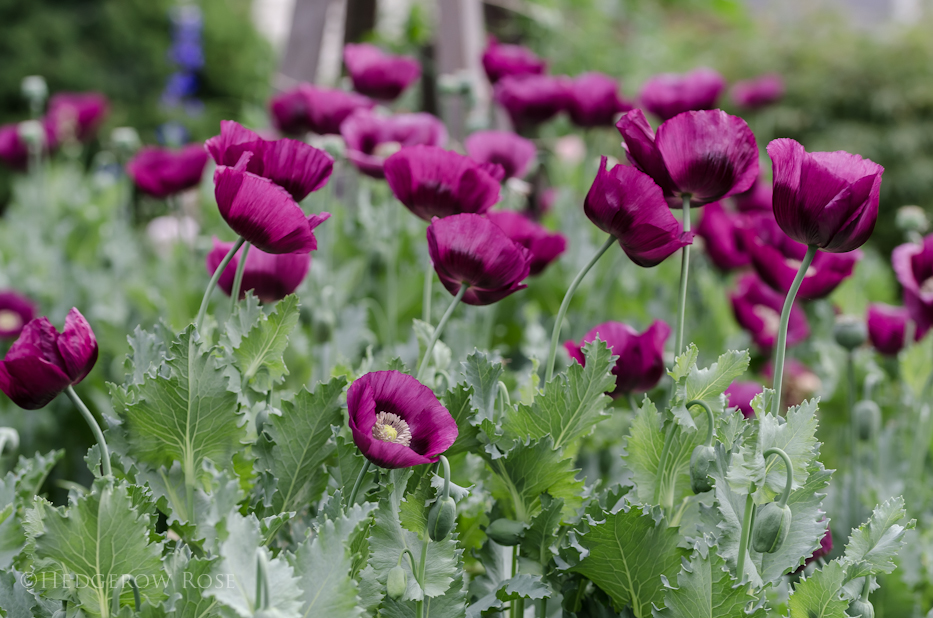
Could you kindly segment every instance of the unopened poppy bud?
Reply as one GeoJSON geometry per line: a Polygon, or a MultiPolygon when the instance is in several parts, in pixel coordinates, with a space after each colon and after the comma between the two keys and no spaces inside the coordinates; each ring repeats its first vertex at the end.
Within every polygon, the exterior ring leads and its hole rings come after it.
{"type": "Polygon", "coordinates": [[[873,439],[877,434],[880,429],[881,421],[881,410],[877,403],[871,400],[860,400],[854,406],[853,412],[860,440],[867,441],[873,439]]]}
{"type": "Polygon", "coordinates": [[[395,565],[389,572],[387,578],[386,588],[388,596],[394,600],[397,600],[403,596],[407,589],[407,576],[405,570],[399,565],[395,565]]]}
{"type": "Polygon", "coordinates": [[[851,351],[864,344],[867,339],[867,329],[865,323],[853,316],[841,316],[836,321],[833,332],[835,340],[839,345],[847,350],[851,351]]]}
{"type": "Polygon", "coordinates": [[[929,221],[925,212],[921,207],[914,205],[908,205],[898,209],[896,213],[895,224],[898,229],[903,232],[916,232],[922,234],[926,232],[929,228],[929,221]]]}
{"type": "Polygon", "coordinates": [[[782,506],[777,502],[772,502],[759,509],[756,515],[752,544],[755,551],[762,553],[773,553],[779,550],[788,534],[792,519],[791,509],[787,505],[782,506]]]}
{"type": "Polygon", "coordinates": [[[501,518],[492,522],[486,529],[486,533],[489,538],[500,545],[509,546],[514,546],[519,544],[525,527],[523,523],[503,518],[501,518]]]}
{"type": "Polygon", "coordinates": [[[21,84],[21,91],[23,95],[29,102],[37,107],[41,106],[48,96],[48,87],[44,77],[37,75],[31,75],[23,78],[21,84]]]}
{"type": "Polygon", "coordinates": [[[710,468],[716,457],[715,450],[712,446],[704,445],[698,445],[693,451],[690,463],[690,468],[691,488],[695,494],[704,493],[710,491],[713,487],[709,477],[710,468]]]}
{"type": "Polygon", "coordinates": [[[448,497],[439,499],[432,507],[429,512],[428,519],[428,532],[432,541],[442,541],[447,538],[456,523],[456,504],[452,498],[448,497]]]}
{"type": "MultiPolygon", "coordinates": [[[[114,149],[127,154],[135,153],[139,148],[141,143],[138,133],[134,127],[115,127],[111,133],[111,142],[114,149]]],[[[206,152],[205,154],[205,164],[206,162],[206,152]]],[[[203,148],[200,149],[203,153],[203,148]]]]}
{"type": "Polygon", "coordinates": [[[874,618],[874,609],[872,603],[866,599],[857,599],[855,600],[851,601],[845,613],[852,618],[874,618]]]}
{"type": "Polygon", "coordinates": [[[18,132],[20,137],[28,144],[40,148],[44,145],[46,135],[44,126],[38,120],[26,120],[18,124],[18,132]]]}

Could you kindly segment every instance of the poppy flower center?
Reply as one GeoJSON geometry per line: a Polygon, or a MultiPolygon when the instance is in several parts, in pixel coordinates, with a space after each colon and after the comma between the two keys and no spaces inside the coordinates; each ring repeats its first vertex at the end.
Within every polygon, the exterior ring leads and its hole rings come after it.
{"type": "Polygon", "coordinates": [[[773,309],[764,305],[755,305],[753,308],[753,313],[763,322],[762,329],[767,335],[776,335],[778,331],[780,323],[780,314],[773,309]]]}
{"type": "Polygon", "coordinates": [[[0,331],[15,331],[23,326],[23,320],[20,314],[11,310],[0,310],[0,331]]]}
{"type": "MultiPolygon", "coordinates": [[[[785,258],[784,262],[795,270],[799,270],[800,266],[802,265],[802,261],[789,258],[785,258]]],[[[806,272],[805,277],[810,277],[816,274],[816,268],[812,265],[808,267],[806,272]]]]}
{"type": "MultiPolygon", "coordinates": [[[[920,286],[920,294],[925,296],[929,295],[933,295],[933,277],[930,277],[923,282],[920,286]]],[[[2,316],[1,312],[0,316],[2,316]]]]}
{"type": "Polygon", "coordinates": [[[402,147],[401,143],[396,141],[392,141],[388,142],[377,143],[373,149],[373,154],[379,157],[386,158],[399,151],[402,147]]]}
{"type": "Polygon", "coordinates": [[[379,412],[376,418],[376,422],[373,428],[373,437],[379,440],[392,443],[400,444],[406,447],[410,445],[412,437],[409,425],[401,418],[396,414],[385,412],[379,412]]]}

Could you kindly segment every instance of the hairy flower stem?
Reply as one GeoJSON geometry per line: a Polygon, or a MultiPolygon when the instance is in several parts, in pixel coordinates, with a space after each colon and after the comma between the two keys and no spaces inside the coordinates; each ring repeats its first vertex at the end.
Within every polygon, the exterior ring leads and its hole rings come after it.
{"type": "Polygon", "coordinates": [[[221,262],[211,278],[205,291],[195,322],[196,330],[200,331],[206,314],[212,292],[216,286],[219,279],[233,257],[243,244],[246,242],[244,238],[239,237],[230,250],[221,262]]]}
{"type": "Polygon", "coordinates": [[[466,291],[468,286],[464,284],[462,284],[456,295],[443,316],[437,326],[433,331],[432,336],[426,348],[425,354],[419,366],[416,378],[419,382],[423,380],[424,374],[428,366],[428,362],[436,343],[443,331],[453,312],[461,300],[466,291]]]}
{"type": "Polygon", "coordinates": [[[780,319],[777,341],[775,351],[773,388],[775,392],[772,404],[772,415],[778,416],[781,409],[782,387],[788,325],[792,307],[797,293],[818,249],[815,245],[809,246],[791,286],[786,296],[780,319]]]}
{"type": "Polygon", "coordinates": [[[431,324],[432,290],[434,271],[433,264],[429,256],[427,263],[427,267],[425,272],[424,281],[422,305],[422,321],[431,324]]]}
{"type": "Polygon", "coordinates": [[[855,527],[860,520],[860,509],[858,492],[861,461],[859,445],[859,431],[855,411],[856,383],[853,350],[848,350],[846,359],[847,387],[847,403],[850,421],[850,429],[849,433],[852,476],[850,486],[849,498],[850,516],[850,527],[855,527]]]}
{"type": "Polygon", "coordinates": [[[364,478],[372,465],[372,463],[367,459],[361,469],[349,495],[347,503],[348,508],[354,505],[356,497],[361,486],[364,478]]]}
{"type": "Polygon", "coordinates": [[[745,565],[751,530],[753,523],[756,507],[752,495],[755,490],[754,484],[749,490],[746,501],[738,551],[736,577],[741,583],[745,578],[745,565]]]}
{"type": "Polygon", "coordinates": [[[68,396],[77,408],[90,428],[96,439],[100,450],[102,472],[104,476],[108,477],[112,476],[109,450],[101,429],[95,418],[74,390],[70,384],[65,391],[68,396]]]}
{"type": "Polygon", "coordinates": [[[417,618],[425,618],[424,599],[426,595],[424,582],[425,582],[426,563],[428,546],[430,538],[427,530],[425,530],[424,535],[418,573],[417,580],[419,585],[422,589],[422,596],[421,600],[417,601],[417,618]]]}
{"type": "MultiPolygon", "coordinates": [[[[688,278],[689,270],[690,249],[691,245],[687,244],[682,248],[682,260],[680,276],[678,313],[677,322],[677,327],[675,343],[675,356],[680,355],[683,350],[684,340],[684,329],[688,278]]],[[[683,232],[689,232],[691,228],[690,215],[690,195],[684,195],[682,208],[683,214],[683,232]]]]}
{"type": "Polygon", "coordinates": [[[564,297],[559,309],[553,329],[552,333],[546,370],[545,385],[552,380],[553,375],[557,349],[562,324],[572,298],[577,288],[587,274],[606,251],[616,242],[616,238],[610,235],[598,251],[584,267],[579,272],[571,283],[564,297]]]}
{"type": "Polygon", "coordinates": [[[247,257],[247,255],[251,245],[248,241],[243,244],[243,249],[237,264],[233,285],[231,291],[231,312],[235,309],[240,296],[247,257]]]}

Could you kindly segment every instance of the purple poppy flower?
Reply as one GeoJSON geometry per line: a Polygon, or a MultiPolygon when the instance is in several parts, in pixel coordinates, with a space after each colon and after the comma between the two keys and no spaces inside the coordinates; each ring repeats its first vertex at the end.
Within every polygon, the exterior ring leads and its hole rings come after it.
{"type": "Polygon", "coordinates": [[[566,239],[561,233],[551,232],[539,224],[516,212],[503,210],[487,213],[487,217],[501,229],[510,239],[528,249],[531,253],[530,276],[535,276],[541,273],[548,265],[559,257],[566,250],[566,239]]]}
{"type": "Polygon", "coordinates": [[[567,107],[569,90],[567,77],[562,76],[536,75],[504,77],[496,83],[494,90],[494,100],[506,110],[516,128],[536,125],[551,119],[567,107]]]}
{"type": "Polygon", "coordinates": [[[546,69],[546,62],[540,58],[527,48],[519,45],[503,44],[498,43],[494,37],[490,36],[487,46],[482,55],[482,63],[489,81],[494,84],[504,77],[509,76],[538,75],[543,74],[546,69]]]}
{"type": "Polygon", "coordinates": [[[347,159],[363,173],[375,178],[384,178],[383,166],[386,158],[401,148],[419,145],[444,146],[448,138],[446,127],[439,119],[428,113],[419,113],[399,114],[387,117],[375,114],[368,110],[359,110],[350,115],[341,126],[341,132],[347,147],[347,159]]]}
{"type": "Polygon", "coordinates": [[[463,284],[469,287],[461,300],[470,305],[486,305],[494,303],[527,286],[522,283],[530,274],[530,267],[533,257],[531,251],[513,240],[500,228],[486,217],[469,213],[433,219],[427,230],[428,251],[439,278],[447,290],[455,295],[463,284]]]}
{"type": "Polygon", "coordinates": [[[375,106],[375,102],[361,94],[335,89],[320,88],[304,84],[298,88],[307,101],[309,113],[308,118],[309,128],[312,132],[322,135],[339,134],[341,125],[348,116],[358,109],[370,109],[375,106]]]}
{"type": "Polygon", "coordinates": [[[734,381],[724,392],[728,401],[728,405],[738,408],[746,419],[753,418],[755,414],[750,402],[760,393],[763,392],[763,386],[755,382],[747,381],[734,381]]]}
{"type": "Polygon", "coordinates": [[[568,88],[567,111],[575,125],[582,127],[613,126],[619,113],[629,111],[634,108],[631,103],[621,98],[618,93],[618,84],[616,80],[606,75],[595,72],[588,72],[580,75],[573,79],[568,88]]]}
{"type": "Polygon", "coordinates": [[[19,336],[26,324],[33,320],[35,316],[35,306],[29,299],[13,291],[0,291],[0,339],[11,339],[19,336]]]}
{"type": "MultiPolygon", "coordinates": [[[[239,297],[243,298],[248,290],[253,290],[255,295],[264,303],[274,302],[282,299],[295,291],[304,279],[310,267],[310,254],[302,253],[268,254],[255,247],[251,247],[247,255],[239,297]]],[[[206,257],[206,266],[209,273],[213,274],[234,244],[222,242],[214,236],[213,248],[206,257]]],[[[237,266],[242,253],[242,249],[234,255],[218,281],[218,285],[227,295],[231,295],[237,266]]]]}
{"type": "Polygon", "coordinates": [[[28,148],[26,143],[20,135],[18,124],[7,124],[0,127],[0,159],[8,168],[18,171],[26,171],[28,164],[28,148]]]}
{"type": "Polygon", "coordinates": [[[640,266],[649,267],[655,266],[682,247],[692,244],[693,232],[683,232],[681,225],[668,208],[660,187],[646,174],[633,167],[618,165],[607,171],[607,157],[603,156],[598,173],[584,201],[584,210],[588,218],[600,229],[616,237],[620,245],[631,260],[640,266]]]}
{"type": "Polygon", "coordinates": [[[272,98],[269,103],[269,111],[272,122],[276,129],[282,133],[289,135],[300,136],[312,130],[311,119],[310,99],[307,92],[308,86],[303,84],[297,88],[280,94],[272,98]]]}
{"type": "Polygon", "coordinates": [[[66,317],[65,326],[61,334],[45,317],[34,319],[27,324],[0,364],[0,389],[15,403],[22,408],[29,410],[42,408],[69,386],[80,383],[95,365],[98,355],[98,347],[96,339],[88,323],[77,309],[73,308],[66,317]]]}
{"type": "Polygon", "coordinates": [[[643,86],[639,97],[643,108],[666,121],[683,112],[699,110],[709,110],[715,108],[718,97],[726,85],[724,78],[717,72],[708,68],[700,68],[685,74],[666,73],[657,75],[648,80],[643,86]]]}
{"type": "MultiPolygon", "coordinates": [[[[776,342],[784,300],[784,295],[767,286],[756,274],[748,273],[740,278],[730,296],[735,316],[739,324],[748,331],[756,345],[765,353],[769,353],[776,342]]],[[[799,305],[794,305],[790,313],[787,337],[787,347],[798,344],[809,336],[809,327],[805,314],[799,305]]]]}
{"type": "Polygon", "coordinates": [[[71,137],[83,142],[93,138],[96,132],[109,110],[109,104],[105,96],[99,93],[92,92],[84,93],[63,93],[54,94],[49,101],[46,120],[53,128],[57,144],[71,137]]]}
{"type": "Polygon", "coordinates": [[[373,44],[361,44],[345,44],[343,52],[343,59],[356,91],[379,100],[388,101],[394,100],[412,83],[421,76],[421,66],[414,58],[387,54],[373,44]]]}
{"type": "MultiPolygon", "coordinates": [[[[812,397],[822,386],[820,378],[804,364],[796,359],[790,358],[785,361],[784,372],[784,381],[781,407],[786,408],[800,404],[805,400],[812,397]]],[[[773,382],[774,371],[772,361],[770,360],[762,367],[762,374],[773,382]]]]}
{"type": "Polygon", "coordinates": [[[404,148],[387,158],[383,167],[387,182],[396,197],[415,215],[427,221],[435,217],[444,217],[461,213],[484,213],[499,200],[500,183],[473,160],[454,152],[437,147],[422,145],[404,148]]]}
{"type": "Polygon", "coordinates": [[[476,132],[467,137],[464,143],[465,148],[470,158],[482,164],[496,164],[502,167],[504,178],[521,178],[525,176],[536,156],[536,148],[535,143],[512,132],[488,130],[476,132]]]}
{"type": "Polygon", "coordinates": [[[398,371],[379,371],[365,374],[353,382],[347,392],[347,403],[350,428],[356,445],[368,460],[380,467],[392,469],[437,462],[441,454],[453,445],[458,435],[457,425],[451,414],[438,400],[432,390],[413,377],[398,371]]]}
{"type": "Polygon", "coordinates": [[[704,207],[700,221],[695,230],[697,235],[704,239],[704,248],[712,263],[719,269],[726,272],[745,266],[750,263],[750,259],[744,247],[740,233],[743,215],[729,211],[719,202],[714,202],[704,207]]]}
{"type": "Polygon", "coordinates": [[[909,243],[896,247],[892,254],[892,265],[898,280],[903,288],[905,306],[917,326],[918,340],[933,326],[933,234],[925,236],[922,243],[909,243]]]}
{"type": "Polygon", "coordinates": [[[218,165],[230,167],[238,165],[244,152],[253,153],[247,162],[246,171],[270,180],[290,193],[295,200],[299,201],[326,185],[333,168],[333,160],[329,154],[300,141],[291,139],[265,140],[256,133],[233,121],[223,120],[221,124],[221,134],[205,141],[205,148],[218,165]]]}
{"type": "Polygon", "coordinates": [[[780,75],[774,74],[766,74],[753,79],[738,82],[733,86],[731,95],[733,101],[738,107],[746,109],[757,109],[771,104],[779,100],[784,95],[784,84],[780,75]]]}
{"type": "Polygon", "coordinates": [[[318,247],[313,230],[331,215],[325,212],[318,215],[306,216],[287,190],[267,179],[247,171],[249,161],[252,156],[252,152],[244,152],[235,167],[219,166],[214,174],[215,196],[221,215],[235,232],[262,251],[274,254],[309,252],[318,247]]]}
{"type": "Polygon", "coordinates": [[[826,525],[826,531],[821,538],[820,545],[811,556],[806,559],[805,564],[797,570],[801,570],[818,559],[827,555],[832,551],[833,543],[831,532],[828,523],[829,523],[824,517],[824,521],[826,525]]]}
{"type": "Polygon", "coordinates": [[[867,317],[867,327],[869,339],[873,347],[883,355],[896,356],[904,347],[907,325],[911,318],[907,308],[878,303],[873,303],[868,306],[867,317]]]}
{"type": "Polygon", "coordinates": [[[661,124],[655,137],[641,110],[635,109],[624,115],[616,125],[624,140],[628,159],[635,167],[648,174],[664,189],[665,197],[691,195],[691,206],[701,206],[748,190],[756,180],[759,171],[757,147],[754,136],[745,121],[720,110],[685,112],[661,124]]]}
{"type": "Polygon", "coordinates": [[[606,342],[612,354],[618,357],[611,373],[616,377],[616,388],[608,394],[614,398],[631,393],[647,392],[656,386],[665,372],[665,366],[663,358],[664,346],[671,330],[668,324],[657,319],[644,333],[639,334],[633,327],[621,322],[606,322],[591,329],[578,344],[572,341],[565,342],[564,346],[571,358],[585,367],[585,358],[581,348],[598,338],[606,342]]]}
{"type": "MultiPolygon", "coordinates": [[[[769,214],[761,213],[757,215],[749,215],[744,226],[739,233],[742,244],[759,276],[770,286],[783,294],[788,293],[807,250],[806,246],[794,241],[784,233],[773,218],[769,214]]],[[[825,298],[841,283],[852,275],[855,266],[862,257],[862,252],[857,250],[846,254],[835,254],[819,252],[815,255],[798,291],[798,297],[809,300],[825,298]]]]}
{"type": "Polygon", "coordinates": [[[787,235],[801,243],[817,246],[825,251],[839,253],[851,251],[862,245],[872,233],[877,217],[883,167],[867,159],[843,151],[807,153],[802,145],[791,139],[783,138],[772,141],[768,146],[767,151],[773,163],[774,182],[773,209],[777,222],[787,235]]]}
{"type": "Polygon", "coordinates": [[[192,144],[180,150],[173,150],[165,148],[150,146],[142,148],[126,165],[126,171],[138,188],[145,193],[157,198],[164,198],[199,185],[209,156],[201,144],[192,144]]]}
{"type": "Polygon", "coordinates": [[[772,213],[772,184],[760,175],[750,189],[733,196],[737,208],[739,212],[748,213],[762,211],[772,213]]]}

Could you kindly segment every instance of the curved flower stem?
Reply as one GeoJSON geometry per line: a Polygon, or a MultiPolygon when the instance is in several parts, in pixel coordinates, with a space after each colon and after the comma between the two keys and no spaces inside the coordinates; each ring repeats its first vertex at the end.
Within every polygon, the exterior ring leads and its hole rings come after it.
{"type": "Polygon", "coordinates": [[[74,390],[70,384],[65,390],[65,392],[75,405],[90,428],[98,443],[101,453],[101,463],[103,475],[108,477],[112,475],[109,450],[101,429],[95,418],[74,390]]]}
{"type": "MultiPolygon", "coordinates": [[[[685,245],[682,250],[682,260],[680,277],[679,298],[676,338],[675,341],[675,356],[681,354],[683,350],[684,340],[684,328],[686,304],[687,288],[689,269],[690,249],[691,245],[685,245]]],[[[691,228],[690,213],[690,195],[684,195],[682,208],[683,214],[683,232],[689,232],[691,228]]]]}
{"type": "Polygon", "coordinates": [[[740,583],[744,581],[745,571],[745,565],[751,528],[756,508],[752,495],[755,489],[754,484],[749,490],[746,501],[740,537],[740,544],[738,550],[737,567],[736,576],[740,583]]]}
{"type": "Polygon", "coordinates": [[[783,508],[787,503],[792,488],[793,480],[793,468],[792,463],[789,457],[782,449],[774,447],[768,449],[763,452],[763,456],[765,460],[772,455],[778,455],[783,459],[786,469],[786,480],[784,490],[777,504],[783,508]]]}
{"type": "Polygon", "coordinates": [[[416,379],[420,382],[428,365],[428,361],[433,351],[435,345],[455,309],[460,302],[469,286],[462,284],[456,295],[438,324],[436,328],[434,328],[432,336],[426,348],[425,354],[420,363],[417,374],[416,379]]]}
{"type": "Polygon", "coordinates": [[[141,598],[139,588],[136,579],[131,575],[125,574],[118,579],[112,591],[111,608],[111,615],[116,616],[120,613],[120,599],[125,585],[129,583],[133,591],[135,612],[138,612],[141,605],[141,598]]]}
{"type": "Polygon", "coordinates": [[[784,364],[788,324],[791,311],[797,293],[818,249],[815,245],[809,246],[791,286],[786,296],[780,319],[777,343],[775,349],[773,388],[775,392],[772,404],[772,413],[775,417],[780,413],[784,364]]]}
{"type": "Polygon", "coordinates": [[[251,245],[249,242],[244,242],[242,253],[239,258],[231,291],[231,313],[236,307],[237,303],[239,300],[248,252],[251,245]]]}
{"type": "Polygon", "coordinates": [[[373,464],[367,458],[355,482],[348,499],[347,504],[348,508],[354,505],[356,497],[364,477],[372,465],[373,464]]]}
{"type": "Polygon", "coordinates": [[[433,288],[432,290],[434,272],[433,264],[429,256],[424,277],[423,297],[422,308],[422,320],[430,325],[431,319],[432,295],[433,288]]]}
{"type": "Polygon", "coordinates": [[[701,406],[706,412],[708,419],[708,428],[707,437],[705,443],[706,446],[712,446],[715,429],[715,417],[711,408],[705,401],[699,400],[691,400],[686,403],[685,407],[689,410],[689,408],[695,405],[701,406]]]}
{"type": "Polygon", "coordinates": [[[446,500],[449,496],[450,484],[450,465],[448,460],[445,456],[441,455],[439,460],[443,466],[444,474],[444,482],[442,496],[442,500],[446,500]]]}
{"type": "Polygon", "coordinates": [[[205,291],[195,322],[196,330],[200,331],[206,314],[211,294],[216,286],[221,275],[233,257],[242,245],[246,242],[244,238],[239,237],[230,250],[221,262],[211,278],[205,291]]]}
{"type": "Polygon", "coordinates": [[[553,376],[557,347],[562,324],[572,298],[577,288],[583,279],[605,252],[614,244],[616,240],[615,236],[610,235],[594,256],[591,259],[578,273],[571,283],[564,297],[559,309],[553,329],[552,333],[546,370],[545,385],[550,382],[553,376]]]}

